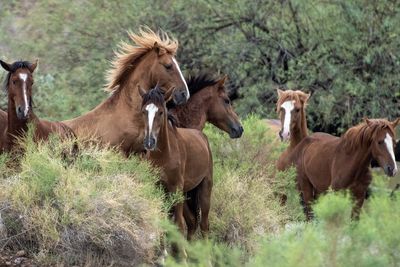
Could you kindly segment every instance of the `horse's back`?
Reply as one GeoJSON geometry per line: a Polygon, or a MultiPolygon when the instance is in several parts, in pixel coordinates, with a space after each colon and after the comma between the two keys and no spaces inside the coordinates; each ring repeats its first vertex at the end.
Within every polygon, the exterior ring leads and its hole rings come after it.
{"type": "Polygon", "coordinates": [[[296,148],[299,152],[298,163],[297,161],[298,170],[304,174],[318,191],[324,191],[329,188],[331,181],[331,168],[336,149],[340,141],[340,138],[324,133],[315,133],[303,139],[296,148]]]}
{"type": "Polygon", "coordinates": [[[47,140],[49,136],[49,135],[53,134],[57,135],[62,139],[74,138],[75,134],[73,130],[63,122],[55,122],[44,120],[40,120],[37,126],[36,133],[38,138],[40,139],[47,140]]]}

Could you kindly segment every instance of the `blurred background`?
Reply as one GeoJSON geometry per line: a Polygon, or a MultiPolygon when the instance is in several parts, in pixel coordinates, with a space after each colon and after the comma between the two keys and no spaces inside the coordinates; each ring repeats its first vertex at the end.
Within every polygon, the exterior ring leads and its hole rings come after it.
{"type": "MultiPolygon", "coordinates": [[[[0,57],[10,62],[21,59],[32,61],[39,57],[39,68],[34,77],[36,86],[34,97],[37,112],[41,117],[55,120],[71,118],[91,109],[100,103],[108,95],[101,89],[105,83],[104,75],[121,40],[127,41],[127,30],[136,31],[140,25],[147,25],[154,29],[163,29],[179,40],[180,46],[177,57],[185,74],[207,71],[217,76],[227,74],[229,78],[229,89],[237,111],[244,117],[254,112],[264,117],[275,118],[276,88],[301,89],[312,94],[307,111],[310,130],[340,134],[350,126],[357,123],[365,116],[394,118],[400,116],[400,4],[396,1],[354,0],[280,0],[227,1],[211,0],[166,0],[72,1],[50,0],[0,1],[0,57]]],[[[0,107],[6,109],[6,98],[3,91],[0,107]]]]}

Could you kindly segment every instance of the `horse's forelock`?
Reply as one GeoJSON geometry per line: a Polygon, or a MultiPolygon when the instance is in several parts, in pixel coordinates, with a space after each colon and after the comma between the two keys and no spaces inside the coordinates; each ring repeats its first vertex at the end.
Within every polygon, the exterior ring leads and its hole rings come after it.
{"type": "Polygon", "coordinates": [[[142,106],[144,106],[148,104],[149,103],[153,103],[156,105],[163,106],[164,102],[164,96],[162,92],[158,86],[156,86],[156,87],[150,90],[145,94],[143,96],[142,102],[142,106]]]}
{"type": "Polygon", "coordinates": [[[277,112],[278,113],[279,113],[281,106],[284,102],[291,100],[293,100],[297,102],[301,102],[299,93],[304,93],[298,90],[297,91],[289,90],[285,90],[287,91],[283,91],[282,95],[279,98],[277,102],[277,108],[276,106],[277,112]]]}
{"type": "Polygon", "coordinates": [[[11,75],[16,71],[21,68],[28,68],[28,70],[31,66],[33,64],[28,61],[16,61],[10,65],[10,70],[7,74],[3,84],[3,90],[7,92],[8,90],[9,83],[11,75]]]}

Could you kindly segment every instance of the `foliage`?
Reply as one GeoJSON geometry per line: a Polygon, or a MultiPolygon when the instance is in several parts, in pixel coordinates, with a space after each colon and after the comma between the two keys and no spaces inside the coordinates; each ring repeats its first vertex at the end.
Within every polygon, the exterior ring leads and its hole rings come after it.
{"type": "Polygon", "coordinates": [[[35,76],[37,81],[35,99],[41,115],[47,118],[62,119],[76,116],[96,106],[106,96],[101,90],[104,83],[104,72],[108,69],[119,40],[127,38],[126,30],[135,30],[141,25],[148,25],[155,29],[162,27],[180,40],[178,56],[183,69],[192,72],[207,69],[214,73],[228,73],[233,98],[239,97],[235,104],[241,115],[256,113],[262,116],[274,116],[275,88],[279,86],[290,88],[300,88],[313,93],[308,109],[310,129],[339,133],[360,121],[363,116],[393,118],[400,115],[400,97],[398,71],[400,62],[396,52],[400,44],[398,21],[400,20],[400,6],[392,1],[353,0],[349,1],[292,0],[288,1],[218,1],[212,0],[190,1],[124,0],[117,3],[100,1],[80,1],[40,0],[36,1],[9,1],[1,4],[0,39],[0,56],[9,60],[41,58],[40,68],[35,76]]]}

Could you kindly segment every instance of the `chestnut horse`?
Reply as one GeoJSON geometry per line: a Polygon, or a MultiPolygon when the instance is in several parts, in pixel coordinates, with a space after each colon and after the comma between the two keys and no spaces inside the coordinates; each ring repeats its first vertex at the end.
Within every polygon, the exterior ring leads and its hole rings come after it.
{"type": "Polygon", "coordinates": [[[8,114],[6,130],[3,131],[2,144],[2,149],[9,152],[16,145],[17,139],[23,136],[28,129],[28,125],[31,124],[35,127],[34,136],[34,141],[47,140],[50,134],[58,134],[62,139],[75,137],[73,131],[67,126],[60,122],[52,122],[44,120],[41,120],[34,114],[32,106],[32,95],[33,73],[37,66],[37,60],[34,64],[26,61],[19,61],[9,64],[0,60],[1,65],[8,73],[5,82],[5,89],[8,94],[8,114]]]}
{"type": "Polygon", "coordinates": [[[291,155],[291,159],[297,169],[297,177],[304,200],[305,204],[305,212],[308,219],[312,218],[310,207],[310,203],[321,193],[327,191],[330,187],[334,190],[349,189],[357,203],[353,210],[353,216],[357,217],[362,206],[368,186],[370,185],[372,178],[369,167],[372,158],[376,159],[379,165],[388,176],[394,176],[397,171],[397,167],[394,154],[395,127],[400,123],[400,117],[393,122],[390,122],[384,119],[365,119],[365,122],[351,128],[340,138],[324,133],[315,133],[303,139],[296,147],[291,155]]]}
{"type": "MultiPolygon", "coordinates": [[[[177,119],[176,126],[182,128],[189,128],[203,130],[207,121],[210,123],[229,134],[231,138],[240,138],[243,133],[243,129],[238,116],[233,109],[232,104],[226,91],[225,86],[227,75],[220,79],[216,79],[205,73],[193,76],[188,79],[188,86],[191,97],[186,104],[177,106],[171,101],[167,102],[168,111],[177,119]]],[[[194,233],[197,228],[197,195],[198,191],[196,187],[194,190],[186,193],[186,199],[184,205],[184,215],[186,223],[188,229],[188,233],[194,233]]],[[[189,239],[193,236],[189,235],[189,239]]]]}
{"type": "MultiPolygon", "coordinates": [[[[200,131],[196,129],[178,128],[168,120],[168,114],[164,98],[169,99],[168,91],[164,97],[157,85],[155,88],[146,93],[142,88],[140,92],[143,97],[141,108],[143,116],[144,127],[142,130],[144,134],[144,147],[148,152],[147,156],[154,165],[160,167],[162,172],[161,181],[169,193],[180,192],[184,193],[197,188],[198,190],[196,203],[201,214],[200,228],[204,237],[208,236],[209,227],[208,216],[210,208],[211,193],[213,182],[213,168],[211,151],[206,136],[200,131]]],[[[173,210],[174,220],[183,234],[184,230],[183,202],[175,204],[173,210]]],[[[190,240],[196,229],[188,228],[188,239],[190,240]]]]}
{"type": "Polygon", "coordinates": [[[186,104],[177,106],[170,102],[167,103],[168,111],[177,118],[177,126],[183,128],[189,128],[203,130],[207,121],[210,123],[229,134],[231,138],[240,138],[243,132],[243,128],[236,113],[233,108],[230,100],[225,88],[226,76],[220,79],[216,79],[207,74],[200,74],[202,75],[193,76],[188,79],[188,86],[191,97],[186,104]]]}
{"type": "Polygon", "coordinates": [[[107,90],[112,93],[110,97],[91,111],[77,118],[65,121],[68,126],[72,128],[80,140],[93,139],[102,144],[119,147],[127,155],[133,152],[143,152],[143,133],[140,129],[143,129],[142,115],[140,110],[141,100],[138,90],[138,85],[142,88],[151,88],[158,84],[163,88],[174,88],[172,99],[177,104],[184,104],[190,98],[188,88],[175,57],[178,46],[178,42],[164,33],[157,34],[147,28],[142,30],[137,34],[130,33],[129,37],[134,43],[134,46],[123,42],[120,53],[116,53],[116,58],[113,64],[114,68],[109,72],[107,90]]]}
{"type": "Polygon", "coordinates": [[[290,90],[283,91],[277,88],[278,97],[277,106],[277,111],[280,117],[282,127],[279,133],[279,135],[282,141],[290,141],[289,145],[286,149],[280,156],[277,162],[277,169],[281,171],[290,167],[290,163],[288,160],[288,156],[293,150],[308,134],[306,115],[305,108],[310,95],[298,90],[294,91],[290,90]]]}

